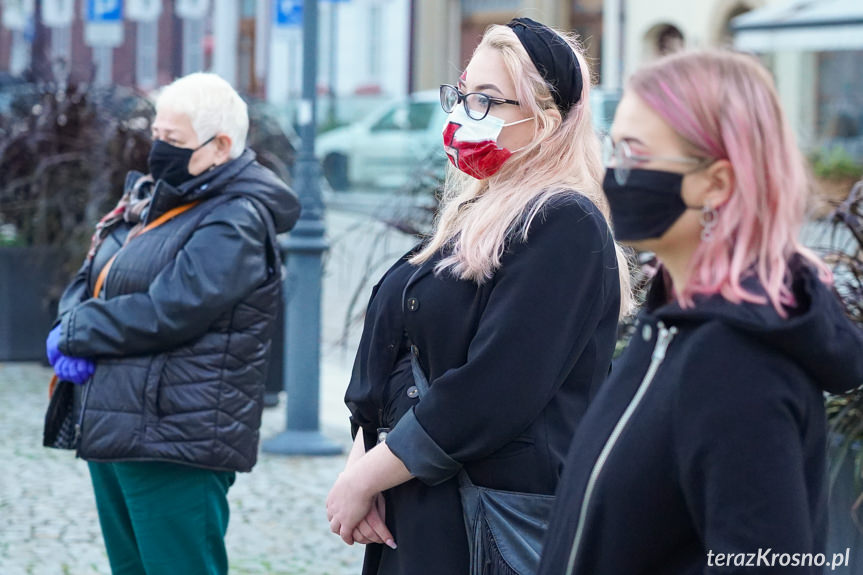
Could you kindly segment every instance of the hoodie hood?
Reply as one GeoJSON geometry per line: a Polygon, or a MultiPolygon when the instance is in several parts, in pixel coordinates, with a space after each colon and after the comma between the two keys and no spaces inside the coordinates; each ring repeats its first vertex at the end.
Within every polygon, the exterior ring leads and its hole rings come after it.
{"type": "MultiPolygon", "coordinates": [[[[300,215],[301,208],[296,194],[275,173],[257,163],[255,153],[247,148],[240,157],[201,174],[177,187],[172,186],[161,180],[156,183],[146,221],[151,221],[180,204],[208,199],[225,193],[251,196],[265,206],[271,214],[277,233],[283,233],[292,229],[300,215]]],[[[143,174],[133,173],[127,177],[127,188],[143,174]]]]}
{"type": "MultiPolygon", "coordinates": [[[[794,256],[789,266],[792,277],[791,289],[797,303],[796,307],[787,309],[788,317],[782,318],[771,304],[733,303],[718,295],[696,297],[694,306],[683,309],[675,302],[667,303],[665,283],[661,271],[653,282],[645,304],[648,312],[669,324],[696,323],[719,321],[746,334],[766,346],[786,356],[801,367],[821,389],[833,394],[845,393],[863,385],[863,330],[852,322],[846,315],[838,295],[818,278],[816,270],[806,263],[801,256],[794,256]]],[[[751,277],[742,282],[749,292],[764,293],[756,277],[751,277]]]]}

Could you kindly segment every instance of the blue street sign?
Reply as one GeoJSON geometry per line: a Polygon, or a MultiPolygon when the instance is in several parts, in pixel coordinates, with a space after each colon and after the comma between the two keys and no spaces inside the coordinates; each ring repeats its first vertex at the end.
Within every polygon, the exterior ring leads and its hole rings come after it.
{"type": "Polygon", "coordinates": [[[117,23],[122,22],[122,10],[123,4],[122,0],[87,0],[87,21],[93,23],[117,23]]]}
{"type": "Polygon", "coordinates": [[[303,0],[275,0],[275,22],[278,27],[302,26],[302,10],[303,0]]]}

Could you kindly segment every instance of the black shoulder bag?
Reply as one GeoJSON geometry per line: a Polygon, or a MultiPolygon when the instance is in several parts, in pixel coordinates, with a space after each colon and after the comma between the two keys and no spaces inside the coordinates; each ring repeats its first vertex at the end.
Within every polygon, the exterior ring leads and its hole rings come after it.
{"type": "MultiPolygon", "coordinates": [[[[539,568],[541,546],[555,499],[554,495],[502,491],[474,485],[463,467],[459,473],[460,493],[470,553],[470,575],[533,575],[539,568]]],[[[415,384],[421,399],[429,389],[428,381],[415,354],[411,353],[412,370],[415,384]]]]}

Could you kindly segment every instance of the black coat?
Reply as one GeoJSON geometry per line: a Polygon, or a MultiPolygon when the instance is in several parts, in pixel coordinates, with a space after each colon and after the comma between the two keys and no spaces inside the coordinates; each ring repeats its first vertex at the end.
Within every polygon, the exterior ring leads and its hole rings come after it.
{"type": "Polygon", "coordinates": [[[837,299],[809,268],[796,262],[793,289],[798,305],[785,320],[771,306],[748,303],[734,304],[718,296],[697,299],[694,307],[684,309],[667,301],[661,279],[655,282],[633,339],[583,419],[574,438],[558,493],[558,502],[545,540],[541,575],[627,575],[727,573],[821,573],[821,567],[783,569],[780,557],[773,566],[745,565],[759,553],[824,553],[827,512],[825,417],[822,390],[836,393],[863,385],[863,333],[846,319],[837,299]],[[718,555],[734,554],[730,568],[718,555]]]}
{"type": "Polygon", "coordinates": [[[275,315],[280,304],[281,268],[274,251],[275,233],[290,230],[299,215],[299,204],[294,194],[275,175],[255,162],[251,151],[176,188],[158,182],[145,221],[149,223],[176,206],[197,200],[202,203],[134,239],[119,251],[129,226],[120,224],[104,241],[92,261],[86,263],[66,292],[60,305],[61,331],[60,350],[66,355],[96,359],[96,371],[84,391],[80,428],[79,456],[91,461],[162,460],[221,470],[248,471],[256,463],[263,390],[275,315]],[[118,253],[99,298],[90,298],[97,276],[109,258],[118,253]]]}
{"type": "Polygon", "coordinates": [[[463,465],[475,484],[492,488],[546,494],[554,492],[573,429],[608,371],[613,351],[620,303],[619,280],[614,244],[604,218],[592,203],[581,197],[547,207],[532,223],[527,241],[512,239],[492,280],[480,284],[433,272],[437,257],[416,268],[402,259],[388,271],[373,292],[346,400],[356,423],[365,432],[367,449],[373,446],[377,426],[394,426],[385,441],[416,478],[388,492],[387,521],[400,548],[396,551],[371,545],[365,572],[416,574],[467,573],[467,541],[455,476],[463,465]],[[411,374],[405,368],[405,336],[414,347],[431,385],[421,402],[404,392],[411,374]],[[404,407],[392,410],[394,402],[404,407]]]}

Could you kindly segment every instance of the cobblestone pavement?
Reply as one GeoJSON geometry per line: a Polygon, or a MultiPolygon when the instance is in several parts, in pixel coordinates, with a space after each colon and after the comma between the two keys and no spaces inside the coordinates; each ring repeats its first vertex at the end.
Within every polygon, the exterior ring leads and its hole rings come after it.
{"type": "MultiPolygon", "coordinates": [[[[45,449],[41,445],[42,420],[46,401],[46,385],[51,371],[35,364],[0,364],[0,406],[4,407],[0,421],[0,575],[93,575],[110,573],[100,531],[86,464],[70,452],[45,449]]],[[[343,465],[343,457],[308,457],[288,458],[263,455],[251,474],[240,474],[229,493],[231,516],[227,541],[232,574],[359,574],[362,552],[362,546],[348,547],[329,531],[324,509],[325,496],[343,465]]],[[[262,435],[269,438],[284,427],[284,408],[266,409],[262,435]]],[[[349,438],[345,429],[325,429],[330,437],[349,438]]]]}

